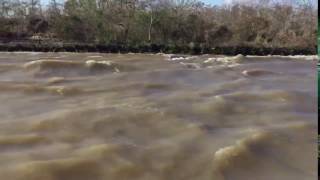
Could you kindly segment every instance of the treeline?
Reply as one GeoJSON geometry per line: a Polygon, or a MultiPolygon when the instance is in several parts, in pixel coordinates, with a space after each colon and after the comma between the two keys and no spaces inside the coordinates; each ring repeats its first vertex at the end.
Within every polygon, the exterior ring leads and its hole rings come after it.
{"type": "Polygon", "coordinates": [[[169,46],[208,47],[233,47],[246,46],[271,48],[276,47],[292,47],[315,48],[317,41],[317,9],[311,1],[300,1],[304,4],[264,0],[253,2],[249,5],[236,3],[219,6],[208,6],[196,0],[68,0],[63,3],[56,0],[52,0],[46,5],[41,4],[39,0],[0,0],[0,38],[4,41],[27,39],[46,39],[56,41],[95,44],[113,44],[133,47],[153,44],[169,46]]]}

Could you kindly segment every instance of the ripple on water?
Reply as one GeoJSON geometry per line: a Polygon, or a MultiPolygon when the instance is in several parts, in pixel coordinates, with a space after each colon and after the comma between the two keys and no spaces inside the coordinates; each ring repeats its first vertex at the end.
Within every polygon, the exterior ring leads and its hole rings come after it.
{"type": "Polygon", "coordinates": [[[274,179],[311,179],[316,173],[316,164],[311,163],[315,153],[312,149],[316,147],[307,142],[310,141],[315,140],[312,131],[316,127],[303,124],[296,126],[289,126],[285,128],[281,128],[275,131],[270,131],[260,130],[253,132],[249,137],[239,140],[233,145],[222,148],[215,152],[213,160],[214,167],[214,171],[221,180],[228,179],[235,179],[244,180],[253,179],[258,180],[267,178],[274,179]],[[307,137],[306,135],[301,133],[301,129],[305,133],[307,133],[312,136],[307,137]],[[300,163],[302,159],[309,159],[309,162],[305,161],[300,163]],[[303,147],[297,146],[297,143],[302,143],[303,147]],[[256,173],[260,176],[251,176],[256,173]],[[297,156],[297,154],[305,154],[302,156],[297,156]],[[296,174],[293,177],[292,174],[296,174]]]}

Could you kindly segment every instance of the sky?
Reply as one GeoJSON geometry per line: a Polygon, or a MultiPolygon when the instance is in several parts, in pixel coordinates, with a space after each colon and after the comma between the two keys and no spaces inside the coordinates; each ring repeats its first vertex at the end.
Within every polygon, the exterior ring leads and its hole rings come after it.
{"type": "Polygon", "coordinates": [[[210,5],[220,5],[224,3],[224,0],[200,0],[203,2],[210,5]]]}

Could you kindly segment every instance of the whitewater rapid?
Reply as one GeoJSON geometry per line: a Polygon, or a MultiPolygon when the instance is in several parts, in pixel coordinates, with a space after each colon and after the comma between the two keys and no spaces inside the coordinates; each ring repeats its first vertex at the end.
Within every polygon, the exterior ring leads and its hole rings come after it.
{"type": "Polygon", "coordinates": [[[317,56],[247,56],[239,55],[231,57],[207,55],[196,56],[155,54],[109,54],[87,53],[0,53],[0,179],[11,180],[162,180],[312,180],[317,177],[317,99],[316,82],[317,56]]]}

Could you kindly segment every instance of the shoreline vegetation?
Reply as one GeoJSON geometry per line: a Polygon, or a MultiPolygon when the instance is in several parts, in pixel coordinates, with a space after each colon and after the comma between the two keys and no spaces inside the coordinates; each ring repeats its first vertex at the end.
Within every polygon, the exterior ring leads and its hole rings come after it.
{"type": "Polygon", "coordinates": [[[0,0],[0,51],[28,51],[59,52],[63,51],[72,52],[94,52],[125,53],[129,52],[152,53],[215,54],[234,55],[238,54],[251,55],[303,55],[316,54],[317,34],[317,2],[313,0],[308,1],[266,0],[254,0],[249,3],[243,3],[236,1],[232,3],[215,6],[205,4],[198,0],[88,0],[48,0],[48,4],[44,4],[39,0],[0,0]]]}
{"type": "Polygon", "coordinates": [[[76,43],[41,43],[25,42],[23,43],[0,43],[0,52],[17,52],[21,51],[30,52],[85,52],[110,53],[154,53],[177,54],[184,54],[199,55],[204,54],[227,55],[236,55],[240,54],[245,55],[257,55],[261,56],[272,55],[317,55],[317,47],[277,47],[273,48],[271,47],[267,47],[239,46],[224,46],[212,47],[196,45],[192,46],[174,45],[152,44],[134,45],[112,44],[98,44],[76,43]]]}

